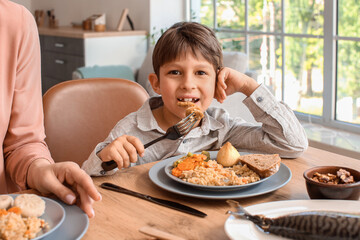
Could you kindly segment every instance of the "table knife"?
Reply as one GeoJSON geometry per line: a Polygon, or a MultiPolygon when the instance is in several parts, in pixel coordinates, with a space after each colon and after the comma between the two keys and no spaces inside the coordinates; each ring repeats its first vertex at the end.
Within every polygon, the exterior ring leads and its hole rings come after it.
{"type": "Polygon", "coordinates": [[[160,205],[180,211],[186,213],[201,217],[205,217],[208,215],[204,213],[195,209],[176,202],[157,198],[154,197],[129,190],[114,184],[106,182],[105,182],[101,184],[102,188],[122,193],[137,197],[160,205]]]}

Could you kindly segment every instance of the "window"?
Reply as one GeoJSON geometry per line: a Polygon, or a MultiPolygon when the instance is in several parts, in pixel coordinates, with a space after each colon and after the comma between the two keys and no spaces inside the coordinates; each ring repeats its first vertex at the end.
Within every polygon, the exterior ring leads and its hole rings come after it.
{"type": "Polygon", "coordinates": [[[257,81],[266,85],[278,99],[286,102],[295,112],[299,119],[351,131],[360,132],[360,23],[358,19],[360,8],[360,0],[212,0],[190,0],[191,19],[213,28],[225,51],[239,51],[247,53],[249,57],[249,69],[257,72],[257,81]]]}

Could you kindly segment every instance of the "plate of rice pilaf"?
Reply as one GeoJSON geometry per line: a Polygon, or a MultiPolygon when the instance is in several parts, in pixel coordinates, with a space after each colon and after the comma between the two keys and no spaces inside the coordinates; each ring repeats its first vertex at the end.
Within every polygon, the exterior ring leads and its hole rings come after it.
{"type": "MultiPolygon", "coordinates": [[[[44,238],[54,232],[63,222],[65,218],[65,210],[60,204],[53,200],[45,197],[41,197],[45,202],[45,209],[44,214],[39,217],[30,217],[26,218],[21,216],[22,215],[16,216],[10,212],[10,214],[4,209],[2,209],[4,215],[0,218],[0,227],[1,231],[0,235],[0,239],[31,239],[36,240],[44,238]],[[40,223],[46,225],[45,227],[41,227],[40,223]]],[[[7,194],[14,199],[21,194],[7,194]]]]}
{"type": "MultiPolygon", "coordinates": [[[[210,191],[233,191],[238,190],[259,184],[271,178],[272,176],[265,178],[260,178],[258,174],[251,170],[245,165],[238,164],[231,167],[224,167],[216,162],[214,152],[210,152],[210,160],[206,159],[207,157],[200,153],[191,154],[191,153],[178,159],[178,160],[167,163],[164,169],[167,176],[172,179],[182,184],[203,190],[210,191]]],[[[239,153],[243,155],[250,153],[239,153]]]]}

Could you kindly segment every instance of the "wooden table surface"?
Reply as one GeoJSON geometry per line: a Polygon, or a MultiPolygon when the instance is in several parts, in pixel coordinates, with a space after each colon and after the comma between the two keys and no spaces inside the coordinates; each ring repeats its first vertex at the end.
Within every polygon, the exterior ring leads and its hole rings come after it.
{"type": "MultiPolygon", "coordinates": [[[[156,162],[121,170],[111,176],[93,178],[95,184],[98,188],[103,198],[101,202],[96,202],[94,206],[96,217],[90,220],[90,225],[83,239],[148,239],[150,238],[137,230],[144,226],[151,226],[187,239],[228,239],[224,229],[224,224],[229,215],[225,214],[229,207],[224,200],[213,200],[193,198],[179,195],[165,191],[153,184],[148,175],[148,171],[156,162]],[[110,182],[141,193],[164,199],[173,200],[195,208],[206,213],[208,216],[204,218],[194,216],[171,209],[134,197],[100,188],[99,185],[103,182],[110,182]]],[[[309,199],[306,190],[303,174],[305,170],[314,166],[325,165],[338,165],[351,168],[360,169],[360,160],[351,158],[314,148],[310,148],[300,157],[296,159],[283,159],[282,162],[291,169],[292,177],[288,184],[281,188],[273,192],[258,196],[241,199],[235,199],[245,206],[272,201],[287,200],[305,200],[309,199]]]]}

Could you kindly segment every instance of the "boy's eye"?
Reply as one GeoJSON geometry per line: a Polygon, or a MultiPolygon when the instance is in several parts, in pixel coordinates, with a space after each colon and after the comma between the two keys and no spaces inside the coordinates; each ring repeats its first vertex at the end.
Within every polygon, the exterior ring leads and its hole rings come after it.
{"type": "Polygon", "coordinates": [[[197,71],[196,74],[199,75],[206,75],[206,72],[202,71],[197,71]]]}
{"type": "Polygon", "coordinates": [[[180,73],[180,71],[176,70],[173,70],[169,71],[169,74],[175,75],[179,75],[180,73]]]}

